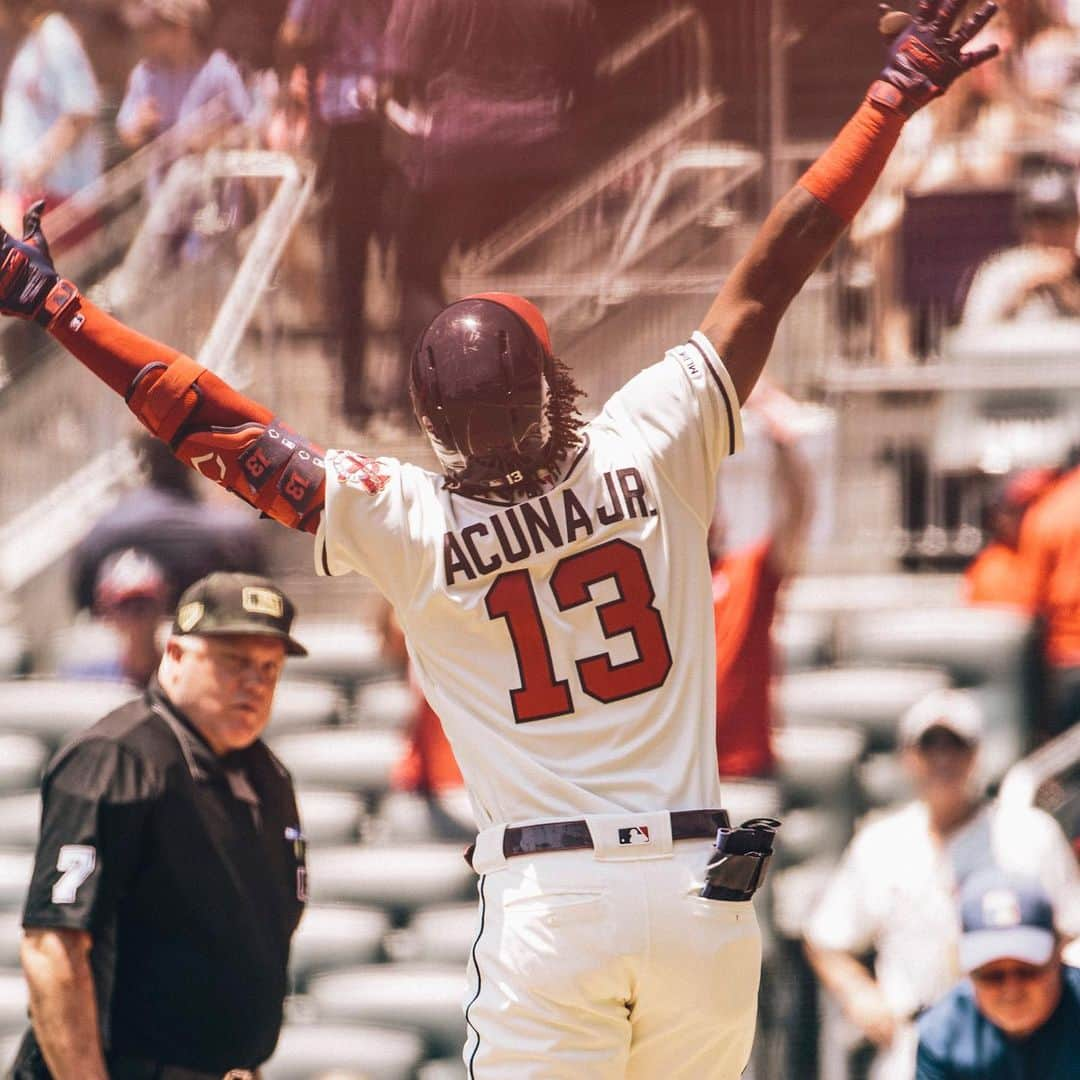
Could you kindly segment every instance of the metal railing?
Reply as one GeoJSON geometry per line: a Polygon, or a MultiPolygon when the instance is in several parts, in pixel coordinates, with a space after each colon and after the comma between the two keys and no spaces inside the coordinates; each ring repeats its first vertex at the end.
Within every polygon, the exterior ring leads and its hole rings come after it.
{"type": "MultiPolygon", "coordinates": [[[[270,152],[215,150],[172,169],[116,277],[137,273],[143,286],[128,321],[197,357],[199,362],[241,387],[249,373],[237,359],[238,347],[314,186],[314,172],[288,155],[270,152]],[[157,225],[164,219],[190,222],[207,196],[220,197],[228,185],[240,182],[264,197],[262,207],[251,224],[215,233],[192,233],[198,252],[170,267],[166,258],[148,259],[148,251],[159,251],[157,225]]],[[[0,421],[11,449],[0,494],[0,587],[13,590],[25,584],[69,549],[115,496],[132,482],[134,464],[125,438],[135,425],[114,394],[55,347],[0,397],[0,421]]]]}

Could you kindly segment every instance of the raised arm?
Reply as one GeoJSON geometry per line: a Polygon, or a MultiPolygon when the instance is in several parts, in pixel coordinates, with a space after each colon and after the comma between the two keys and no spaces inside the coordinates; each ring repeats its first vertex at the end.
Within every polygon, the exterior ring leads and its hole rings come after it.
{"type": "Polygon", "coordinates": [[[265,407],[245,397],[191,358],[133,331],[83,298],[74,285],[58,276],[40,228],[40,203],[26,217],[22,242],[0,230],[0,313],[34,320],[49,331],[75,357],[125,399],[132,412],[151,433],[166,442],[179,459],[285,526],[315,533],[322,508],[326,482],[320,448],[291,432],[265,407]]]}
{"type": "Polygon", "coordinates": [[[829,148],[772,210],[749,248],[728,277],[700,327],[723,358],[742,403],[746,401],[765,364],[779,321],[811,273],[818,267],[866,199],[884,167],[907,118],[946,89],[962,73],[997,54],[996,46],[966,53],[961,50],[995,13],[997,5],[988,0],[953,33],[952,26],[963,0],[920,0],[914,18],[883,7],[880,28],[892,41],[886,64],[860,106],[829,148]]]}

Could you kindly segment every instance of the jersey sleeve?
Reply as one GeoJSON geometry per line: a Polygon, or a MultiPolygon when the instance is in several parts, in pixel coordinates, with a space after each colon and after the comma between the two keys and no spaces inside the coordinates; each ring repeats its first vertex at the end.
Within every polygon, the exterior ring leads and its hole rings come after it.
{"type": "Polygon", "coordinates": [[[369,577],[394,605],[407,598],[422,574],[422,545],[416,542],[425,534],[425,514],[421,490],[424,485],[424,471],[389,458],[371,458],[354,452],[334,450],[325,457],[327,478],[324,511],[316,537],[315,560],[318,575],[337,576],[353,572],[369,577]]]}
{"type": "Polygon", "coordinates": [[[742,448],[741,414],[734,384],[708,338],[699,331],[686,343],[668,351],[663,360],[641,372],[612,396],[604,410],[607,422],[617,431],[637,440],[663,476],[707,527],[712,517],[715,499],[716,475],[724,458],[742,448]]]}
{"type": "Polygon", "coordinates": [[[23,915],[23,927],[47,927],[92,930],[106,920],[131,883],[141,854],[141,838],[155,795],[156,781],[138,757],[111,740],[89,739],[66,749],[50,767],[43,785],[42,823],[32,878],[23,915]]]}

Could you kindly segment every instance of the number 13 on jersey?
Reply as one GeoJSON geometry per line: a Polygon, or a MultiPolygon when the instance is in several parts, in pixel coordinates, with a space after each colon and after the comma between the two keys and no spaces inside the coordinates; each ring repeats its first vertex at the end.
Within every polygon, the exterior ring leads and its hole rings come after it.
{"type": "MultiPolygon", "coordinates": [[[[614,600],[596,606],[596,613],[605,638],[610,639],[629,632],[636,647],[637,657],[616,665],[606,651],[576,660],[579,682],[584,693],[606,705],[656,689],[664,683],[673,663],[662,618],[654,603],[656,596],[641,549],[623,540],[613,540],[561,559],[552,573],[549,587],[561,612],[592,602],[591,588],[604,580],[614,580],[618,595],[614,600]]],[[[509,693],[516,722],[522,723],[565,715],[575,711],[569,681],[555,673],[547,632],[543,624],[532,578],[526,569],[500,573],[486,594],[486,610],[491,619],[505,619],[517,658],[521,686],[509,693]]]]}

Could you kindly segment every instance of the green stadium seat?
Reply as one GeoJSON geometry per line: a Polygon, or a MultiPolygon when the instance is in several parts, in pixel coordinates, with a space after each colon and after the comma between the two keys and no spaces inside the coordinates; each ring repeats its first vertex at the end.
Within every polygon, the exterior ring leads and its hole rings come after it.
{"type": "Polygon", "coordinates": [[[850,726],[864,731],[869,749],[889,749],[896,745],[897,721],[910,706],[930,692],[951,685],[947,674],[941,668],[860,666],[790,673],[779,679],[775,687],[774,701],[778,715],[785,725],[821,724],[850,726]]]}
{"type": "Polygon", "coordinates": [[[90,726],[121,705],[138,696],[138,692],[126,684],[100,681],[51,678],[30,678],[0,682],[0,722],[7,731],[31,734],[55,745],[70,734],[90,726]]]}
{"type": "Polygon", "coordinates": [[[410,963],[358,967],[316,977],[309,983],[309,998],[314,1004],[321,1021],[340,1023],[358,1022],[401,1027],[420,1031],[430,1051],[439,1056],[449,1056],[460,1052],[466,1038],[463,1012],[467,986],[465,965],[435,965],[410,963]]]}
{"type": "Polygon", "coordinates": [[[384,909],[312,904],[307,907],[293,940],[290,955],[290,971],[297,986],[303,988],[311,976],[340,968],[372,963],[381,959],[383,941],[391,927],[390,917],[384,909]]]}
{"type": "Polygon", "coordinates": [[[392,770],[404,752],[404,737],[398,732],[357,727],[340,727],[321,731],[288,733],[270,738],[268,743],[290,771],[296,784],[376,794],[382,794],[389,788],[392,770]]]}
{"type": "Polygon", "coordinates": [[[429,844],[412,847],[350,846],[310,850],[308,859],[313,901],[317,903],[341,903],[387,907],[396,913],[407,913],[437,904],[464,901],[476,896],[476,876],[464,861],[461,844],[429,844]]]}
{"type": "MultiPolygon", "coordinates": [[[[40,795],[37,791],[25,792],[0,796],[0,848],[23,848],[32,850],[36,847],[40,826],[41,802],[40,795]]],[[[3,738],[0,736],[0,754],[2,751],[3,738]]]]}
{"type": "MultiPolygon", "coordinates": [[[[26,734],[0,734],[0,792],[23,792],[40,784],[42,774],[50,755],[49,747],[39,738],[26,734]]],[[[2,708],[2,696],[0,696],[0,708],[2,708]]],[[[0,717],[6,718],[1,710],[0,717]]]]}
{"type": "Polygon", "coordinates": [[[341,1025],[289,1023],[283,1029],[275,1054],[259,1071],[264,1080],[360,1080],[412,1080],[424,1056],[423,1040],[414,1032],[367,1025],[341,1025]]]}
{"type": "MultiPolygon", "coordinates": [[[[353,792],[300,788],[296,791],[302,828],[309,844],[323,846],[349,843],[357,840],[363,823],[366,819],[364,804],[359,796],[353,792]]],[[[0,839],[4,835],[0,824],[0,839]]]]}

